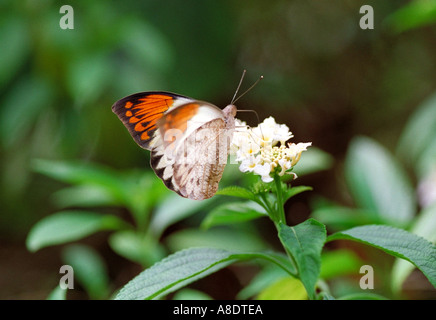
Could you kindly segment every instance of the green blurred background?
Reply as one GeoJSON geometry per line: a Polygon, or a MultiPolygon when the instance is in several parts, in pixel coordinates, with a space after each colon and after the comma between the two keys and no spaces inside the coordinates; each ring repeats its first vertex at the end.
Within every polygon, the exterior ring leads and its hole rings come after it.
{"type": "MultiPolygon", "coordinates": [[[[358,1],[345,0],[205,1],[102,1],[15,1],[1,0],[0,5],[0,204],[0,299],[44,299],[59,278],[59,248],[49,248],[30,254],[24,244],[29,229],[39,220],[55,211],[50,195],[64,185],[31,170],[34,159],[72,160],[102,164],[120,170],[135,168],[149,171],[149,154],[137,146],[111,110],[112,104],[122,97],[140,91],[165,90],[208,101],[222,107],[230,102],[243,69],[247,69],[246,87],[263,74],[264,80],[237,104],[240,109],[255,109],[261,119],[270,116],[289,126],[297,142],[312,141],[313,145],[333,155],[335,164],[328,170],[303,177],[300,183],[313,186],[316,194],[345,203],[350,200],[340,177],[349,142],[357,135],[372,137],[393,153],[409,118],[420,105],[436,91],[436,54],[435,1],[366,0],[358,1]],[[363,30],[359,27],[360,7],[366,4],[374,7],[374,30],[363,30]],[[59,8],[66,3],[74,8],[74,30],[61,30],[59,8]]],[[[297,218],[290,217],[291,224],[309,212],[308,205],[304,197],[302,202],[289,207],[297,218]]],[[[112,276],[116,279],[118,270],[131,267],[124,261],[109,255],[112,276]]],[[[248,113],[239,117],[256,126],[256,118],[248,113]]],[[[118,280],[121,285],[129,276],[118,280]]]]}

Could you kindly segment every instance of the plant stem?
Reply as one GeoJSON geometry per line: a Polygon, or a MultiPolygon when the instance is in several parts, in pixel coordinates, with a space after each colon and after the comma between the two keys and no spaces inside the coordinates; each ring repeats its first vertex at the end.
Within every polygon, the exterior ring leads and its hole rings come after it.
{"type": "Polygon", "coordinates": [[[281,182],[280,178],[281,177],[276,174],[274,176],[274,180],[276,188],[277,204],[278,222],[280,222],[286,225],[286,219],[284,210],[283,195],[281,182]]]}
{"type": "MultiPolygon", "coordinates": [[[[277,208],[275,215],[277,220],[275,221],[274,222],[276,228],[279,233],[280,231],[280,223],[287,225],[286,222],[286,218],[284,208],[284,204],[282,188],[281,180],[279,175],[275,174],[274,176],[274,180],[276,188],[277,208]]],[[[287,250],[286,246],[282,243],[283,248],[291,262],[294,266],[297,271],[298,271],[298,266],[292,254],[287,250]]],[[[299,276],[297,273],[297,278],[299,278],[299,276]]]]}
{"type": "Polygon", "coordinates": [[[265,195],[262,193],[260,193],[259,196],[260,199],[262,199],[257,202],[257,203],[261,205],[269,214],[271,210],[271,209],[267,201],[266,200],[265,195]]]}

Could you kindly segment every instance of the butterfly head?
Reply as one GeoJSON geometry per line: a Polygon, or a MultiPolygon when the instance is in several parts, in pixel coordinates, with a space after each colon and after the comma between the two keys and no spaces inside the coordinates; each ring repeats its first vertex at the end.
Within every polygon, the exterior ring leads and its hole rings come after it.
{"type": "Polygon", "coordinates": [[[223,112],[226,118],[231,117],[235,117],[237,112],[237,109],[235,105],[231,104],[228,104],[223,110],[223,112]]]}

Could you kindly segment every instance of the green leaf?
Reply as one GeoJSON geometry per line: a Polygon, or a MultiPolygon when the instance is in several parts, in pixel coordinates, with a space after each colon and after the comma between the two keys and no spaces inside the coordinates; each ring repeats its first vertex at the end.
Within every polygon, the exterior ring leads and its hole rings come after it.
{"type": "Polygon", "coordinates": [[[337,299],[339,300],[388,300],[387,298],[377,294],[371,293],[357,293],[353,294],[348,294],[337,299]]]}
{"type": "Polygon", "coordinates": [[[151,299],[156,298],[174,291],[186,285],[221,269],[227,266],[233,262],[232,253],[224,250],[212,249],[208,248],[202,249],[188,249],[181,251],[169,256],[141,273],[122,288],[115,298],[117,300],[132,300],[151,299]]]}
{"type": "Polygon", "coordinates": [[[86,185],[99,186],[107,190],[113,197],[119,201],[124,201],[125,193],[123,189],[124,185],[116,173],[109,169],[102,166],[75,162],[55,161],[37,159],[33,161],[33,169],[37,172],[66,183],[77,185],[86,185]]]}
{"type": "Polygon", "coordinates": [[[31,41],[31,33],[26,24],[28,24],[29,20],[21,18],[14,14],[2,14],[0,26],[0,37],[3,43],[8,43],[0,52],[0,67],[2,71],[0,74],[0,89],[13,78],[23,66],[28,56],[30,56],[32,52],[30,47],[31,41]]]}
{"type": "Polygon", "coordinates": [[[321,252],[326,239],[326,230],[324,225],[313,219],[309,219],[304,222],[292,227],[287,226],[283,224],[279,224],[279,238],[286,249],[293,258],[297,268],[299,277],[311,299],[315,299],[315,286],[319,276],[321,267],[321,252]]]}
{"type": "Polygon", "coordinates": [[[76,186],[65,188],[55,192],[52,196],[53,201],[56,206],[60,208],[73,207],[86,207],[109,206],[118,205],[119,203],[104,187],[91,185],[79,185],[81,186],[76,186]]]}
{"type": "Polygon", "coordinates": [[[405,127],[400,138],[397,149],[397,153],[401,159],[410,165],[414,165],[418,161],[420,156],[425,152],[430,144],[435,141],[436,133],[436,93],[435,93],[424,101],[413,114],[410,118],[405,127]]]}
{"type": "Polygon", "coordinates": [[[333,296],[329,293],[325,291],[323,291],[319,293],[319,300],[336,300],[334,296],[333,296]]]}
{"type": "Polygon", "coordinates": [[[414,216],[416,204],[412,185],[403,169],[392,155],[380,145],[371,139],[363,137],[353,139],[346,158],[345,170],[347,183],[354,198],[358,206],[364,209],[376,212],[388,223],[400,226],[406,225],[414,216]]]}
{"type": "Polygon", "coordinates": [[[154,299],[161,297],[197,280],[213,273],[235,262],[256,259],[260,258],[274,263],[288,270],[282,259],[273,254],[261,253],[237,253],[225,250],[213,248],[192,248],[177,252],[171,255],[142,272],[128,283],[120,290],[115,299],[120,300],[131,300],[154,299]]]}
{"type": "Polygon", "coordinates": [[[285,187],[281,189],[284,190],[283,194],[283,201],[285,202],[292,197],[300,193],[313,190],[313,188],[308,186],[297,186],[293,187],[285,187]]]}
{"type": "Polygon", "coordinates": [[[114,229],[119,229],[125,227],[125,222],[112,215],[103,215],[92,212],[84,211],[63,211],[44,218],[35,224],[30,231],[26,240],[27,249],[33,252],[45,247],[64,243],[81,239],[94,233],[101,230],[114,229]]]}
{"type": "Polygon", "coordinates": [[[161,245],[157,241],[157,239],[152,239],[132,230],[122,230],[114,233],[109,237],[109,244],[114,251],[120,255],[130,260],[141,264],[144,266],[149,266],[162,259],[165,255],[165,251],[161,245]]]}
{"type": "Polygon", "coordinates": [[[121,47],[130,49],[125,52],[140,69],[146,69],[159,74],[167,70],[170,65],[174,62],[174,49],[163,32],[162,31],[146,20],[129,16],[120,26],[120,39],[122,40],[121,47]],[[146,45],[153,42],[153,46],[146,45]]]}
{"type": "Polygon", "coordinates": [[[207,230],[200,230],[196,228],[188,229],[184,229],[173,233],[165,238],[165,242],[172,251],[176,251],[193,247],[211,247],[239,251],[256,251],[268,248],[267,244],[263,239],[258,237],[256,233],[251,230],[253,228],[239,228],[238,224],[237,226],[227,227],[219,227],[207,230]]]}
{"type": "Polygon", "coordinates": [[[188,288],[183,288],[185,289],[182,289],[176,293],[175,294],[172,300],[213,300],[210,296],[205,293],[198,290],[196,290],[188,288]]]}
{"type": "Polygon", "coordinates": [[[381,224],[382,222],[378,214],[375,212],[369,210],[361,209],[349,208],[337,205],[327,205],[329,206],[320,207],[316,209],[312,212],[312,216],[317,220],[327,225],[329,229],[338,230],[342,230],[361,225],[372,224],[381,224]]]}
{"type": "Polygon", "coordinates": [[[299,176],[301,176],[328,169],[332,167],[334,159],[331,155],[324,151],[318,148],[312,146],[300,156],[303,158],[298,163],[292,170],[299,176]]]}
{"type": "Polygon", "coordinates": [[[53,89],[45,79],[37,76],[28,76],[21,77],[19,82],[6,91],[4,98],[1,102],[2,106],[2,111],[0,117],[0,141],[4,146],[9,147],[19,143],[23,143],[24,139],[30,134],[36,120],[43,111],[50,112],[49,106],[52,104],[53,96],[53,89]]]}
{"type": "Polygon", "coordinates": [[[246,300],[256,295],[266,288],[271,284],[288,275],[286,271],[274,264],[268,264],[259,272],[251,279],[250,283],[243,288],[238,294],[236,298],[239,300],[246,300]]]}
{"type": "Polygon", "coordinates": [[[156,203],[160,201],[167,191],[164,185],[155,177],[153,173],[144,171],[132,171],[122,174],[100,165],[60,161],[34,160],[33,165],[34,170],[57,180],[75,185],[84,186],[89,188],[93,186],[94,190],[99,190],[95,196],[100,198],[89,199],[92,201],[105,199],[107,201],[127,207],[134,217],[138,225],[142,227],[147,221],[151,209],[156,203]]]}
{"type": "Polygon", "coordinates": [[[75,103],[80,106],[88,105],[95,101],[101,95],[103,91],[108,85],[112,76],[111,60],[109,59],[109,55],[101,54],[96,54],[88,52],[86,54],[73,56],[68,60],[67,67],[65,71],[66,81],[66,86],[71,96],[76,100],[75,103]]]}
{"type": "Polygon", "coordinates": [[[143,228],[145,229],[148,224],[150,214],[153,208],[164,199],[170,192],[161,181],[157,178],[153,172],[134,170],[122,175],[122,185],[121,185],[124,195],[124,202],[126,207],[130,210],[136,221],[139,228],[143,228]]]}
{"type": "Polygon", "coordinates": [[[66,300],[67,289],[63,289],[58,285],[50,292],[46,299],[47,300],[66,300]]]}
{"type": "MultiPolygon", "coordinates": [[[[418,216],[410,230],[411,233],[415,234],[424,238],[433,243],[436,243],[436,204],[431,206],[424,209],[418,216]]],[[[392,270],[392,284],[393,290],[398,292],[401,288],[403,282],[414,269],[414,265],[405,260],[401,259],[397,259],[394,263],[392,270]]]]}
{"type": "Polygon", "coordinates": [[[206,229],[214,226],[238,223],[248,221],[262,217],[268,216],[264,208],[258,204],[250,201],[248,202],[237,202],[225,203],[211,210],[201,224],[201,228],[206,229]]]}
{"type": "Polygon", "coordinates": [[[418,215],[413,224],[410,230],[411,233],[418,235],[424,238],[433,243],[436,243],[436,203],[426,208],[418,215]]]}
{"type": "Polygon", "coordinates": [[[370,225],[366,226],[356,227],[348,230],[336,233],[328,237],[327,241],[340,240],[351,240],[363,243],[380,249],[387,253],[396,257],[404,259],[410,262],[423,272],[424,275],[428,278],[432,285],[436,287],[436,247],[426,239],[401,229],[383,225],[370,225]]]}
{"type": "Polygon", "coordinates": [[[408,3],[404,6],[393,13],[386,18],[385,22],[393,31],[397,33],[431,24],[436,22],[436,4],[434,1],[424,0],[416,0],[408,3]]]}
{"type": "Polygon", "coordinates": [[[224,195],[242,198],[244,199],[251,200],[257,202],[258,200],[255,194],[251,191],[245,188],[237,186],[231,186],[221,189],[216,192],[217,195],[224,195]]]}
{"type": "MultiPolygon", "coordinates": [[[[432,181],[432,177],[435,173],[436,169],[435,170],[436,148],[436,129],[433,137],[426,146],[425,150],[420,154],[417,162],[413,163],[413,169],[420,183],[424,183],[427,181],[432,181]]],[[[421,204],[425,206],[429,204],[421,204]]]]}
{"type": "Polygon", "coordinates": [[[279,280],[272,284],[261,292],[259,294],[257,297],[258,300],[307,300],[307,293],[304,286],[301,281],[295,278],[290,277],[286,277],[279,280]]]}
{"type": "Polygon", "coordinates": [[[205,207],[210,205],[213,200],[211,199],[200,201],[193,200],[181,197],[174,193],[170,193],[164,200],[156,209],[152,216],[149,229],[152,231],[156,238],[159,238],[165,229],[169,226],[198,212],[205,207]]]}
{"type": "Polygon", "coordinates": [[[64,262],[72,267],[74,271],[74,276],[81,284],[85,289],[91,299],[102,299],[107,298],[109,291],[108,283],[109,283],[106,266],[103,260],[95,250],[87,246],[81,245],[72,245],[65,248],[62,253],[64,262]]]}
{"type": "Polygon", "coordinates": [[[364,263],[354,252],[344,249],[340,249],[338,250],[328,251],[322,254],[322,262],[321,267],[320,278],[327,280],[340,276],[351,274],[356,274],[356,273],[364,263]]]}

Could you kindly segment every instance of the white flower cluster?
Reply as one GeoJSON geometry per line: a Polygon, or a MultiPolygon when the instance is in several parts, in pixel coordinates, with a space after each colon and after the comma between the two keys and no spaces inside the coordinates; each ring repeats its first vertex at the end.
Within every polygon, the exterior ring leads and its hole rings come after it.
{"type": "Polygon", "coordinates": [[[274,180],[271,174],[278,173],[281,177],[285,174],[293,174],[295,179],[295,174],[289,171],[299,160],[302,152],[306,150],[312,143],[289,143],[285,145],[286,141],[293,137],[287,126],[283,124],[276,124],[274,117],[269,117],[256,127],[252,128],[247,127],[246,123],[235,118],[236,131],[234,132],[230,153],[237,156],[235,160],[240,164],[239,170],[243,172],[252,172],[261,176],[262,180],[267,183],[274,180]]]}

